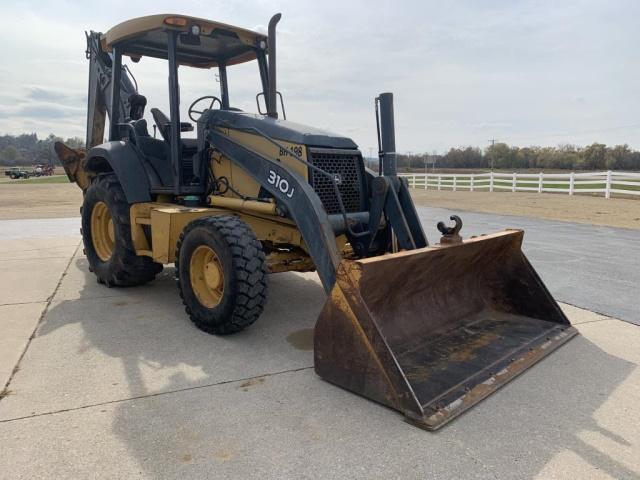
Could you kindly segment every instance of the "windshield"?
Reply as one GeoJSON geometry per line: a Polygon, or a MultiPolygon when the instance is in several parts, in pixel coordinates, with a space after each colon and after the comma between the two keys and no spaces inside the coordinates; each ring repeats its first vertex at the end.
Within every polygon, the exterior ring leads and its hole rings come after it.
{"type": "MultiPolygon", "coordinates": [[[[199,112],[209,107],[211,103],[210,97],[217,97],[221,102],[214,102],[213,109],[220,109],[223,98],[223,83],[224,75],[220,68],[203,69],[184,66],[179,66],[178,73],[180,92],[180,121],[193,124],[194,130],[182,132],[181,137],[186,138],[196,138],[195,123],[189,116],[189,108],[196,99],[209,96],[209,100],[204,100],[195,107],[199,112]]],[[[159,138],[151,112],[153,108],[159,109],[169,118],[170,112],[167,79],[167,61],[148,57],[144,57],[133,66],[129,65],[129,70],[135,78],[140,94],[148,98],[144,116],[147,122],[150,135],[159,138]]],[[[235,110],[252,113],[259,113],[256,102],[256,94],[263,93],[258,60],[248,62],[226,68],[227,85],[229,108],[235,110]]],[[[261,98],[262,112],[265,111],[263,98],[261,98]]]]}

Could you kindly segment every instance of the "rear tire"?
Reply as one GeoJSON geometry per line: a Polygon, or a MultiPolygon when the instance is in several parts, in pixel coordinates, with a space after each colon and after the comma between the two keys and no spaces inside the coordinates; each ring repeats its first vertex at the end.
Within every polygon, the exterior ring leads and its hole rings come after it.
{"type": "Polygon", "coordinates": [[[94,272],[99,282],[110,286],[130,286],[141,285],[153,280],[158,273],[162,271],[162,265],[153,261],[150,257],[136,255],[131,236],[130,215],[130,208],[120,184],[114,174],[98,176],[89,187],[86,192],[81,210],[83,243],[85,254],[89,262],[89,270],[94,272]]]}
{"type": "Polygon", "coordinates": [[[238,332],[254,323],[262,312],[266,302],[267,286],[266,279],[267,271],[264,252],[261,244],[249,226],[236,216],[215,216],[197,219],[188,224],[181,235],[177,247],[175,264],[177,285],[187,313],[194,324],[200,329],[208,333],[219,335],[226,335],[238,332]]]}

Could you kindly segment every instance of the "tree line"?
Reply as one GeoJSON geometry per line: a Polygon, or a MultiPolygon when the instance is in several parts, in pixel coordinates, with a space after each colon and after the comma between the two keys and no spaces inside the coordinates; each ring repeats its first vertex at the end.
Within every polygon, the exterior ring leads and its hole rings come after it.
{"type": "MultiPolygon", "coordinates": [[[[504,143],[496,143],[483,150],[477,147],[451,148],[446,154],[398,154],[398,165],[400,169],[448,168],[507,169],[557,169],[580,170],[640,170],[640,152],[632,149],[627,145],[608,146],[600,143],[594,143],[586,147],[579,147],[571,145],[564,145],[556,147],[524,147],[510,146],[504,143]]],[[[80,148],[84,146],[84,141],[77,137],[63,139],[52,134],[43,139],[39,139],[36,134],[0,135],[0,165],[7,166],[43,164],[59,164],[53,148],[55,141],[62,141],[72,148],[80,148]]]]}
{"type": "Polygon", "coordinates": [[[504,143],[496,143],[483,151],[477,147],[453,148],[443,155],[425,153],[408,155],[404,154],[398,155],[398,167],[403,169],[446,168],[511,169],[556,169],[579,170],[640,170],[640,152],[632,149],[627,145],[608,146],[600,143],[594,143],[586,147],[579,147],[571,145],[563,145],[556,147],[524,147],[510,146],[504,143]]]}
{"type": "Polygon", "coordinates": [[[53,148],[55,141],[62,141],[69,146],[73,148],[79,148],[84,146],[84,141],[80,138],[76,137],[64,139],[53,134],[43,139],[39,139],[35,133],[30,134],[12,135],[0,135],[0,165],[5,166],[30,166],[36,164],[48,164],[57,165],[59,162],[53,148]]]}

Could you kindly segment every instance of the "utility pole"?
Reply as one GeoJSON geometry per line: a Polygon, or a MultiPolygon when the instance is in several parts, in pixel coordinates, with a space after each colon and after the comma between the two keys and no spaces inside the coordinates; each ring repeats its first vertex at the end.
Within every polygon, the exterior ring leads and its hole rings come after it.
{"type": "Polygon", "coordinates": [[[496,139],[494,138],[487,140],[492,143],[491,144],[492,150],[491,149],[490,167],[491,171],[493,171],[494,165],[494,153],[493,148],[495,145],[496,139]]]}

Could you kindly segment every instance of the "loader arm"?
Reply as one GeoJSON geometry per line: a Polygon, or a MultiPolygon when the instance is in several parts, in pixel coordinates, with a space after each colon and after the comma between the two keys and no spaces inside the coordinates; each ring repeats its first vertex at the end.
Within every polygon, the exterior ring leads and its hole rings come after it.
{"type": "Polygon", "coordinates": [[[329,217],[325,211],[320,200],[309,183],[296,173],[287,169],[278,162],[252,150],[215,128],[206,131],[206,139],[223,155],[242,168],[272,195],[281,204],[296,223],[308,248],[326,293],[331,291],[335,283],[337,269],[341,259],[329,217]]]}
{"type": "MultiPolygon", "coordinates": [[[[86,144],[87,149],[103,143],[106,117],[112,118],[112,96],[113,92],[112,75],[112,55],[102,49],[101,42],[101,33],[92,31],[86,34],[87,45],[86,56],[90,63],[88,97],[86,144]]],[[[130,120],[131,107],[130,102],[131,96],[137,93],[136,85],[128,73],[127,68],[123,66],[121,71],[120,78],[119,110],[117,118],[124,122],[130,120]]]]}

